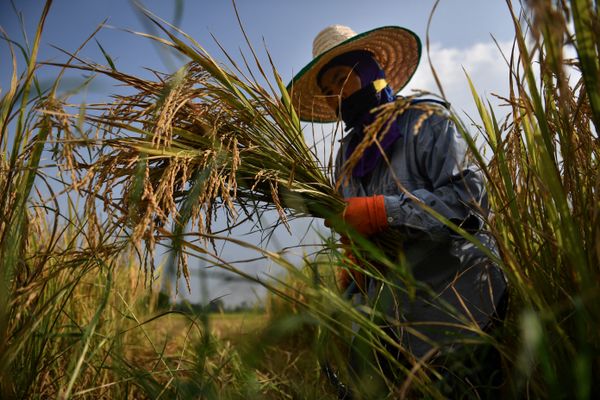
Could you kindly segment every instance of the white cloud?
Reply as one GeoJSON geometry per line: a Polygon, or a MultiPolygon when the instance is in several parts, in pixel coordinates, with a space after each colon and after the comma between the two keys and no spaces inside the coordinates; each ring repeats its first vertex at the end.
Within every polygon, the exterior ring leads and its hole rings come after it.
{"type": "MultiPolygon", "coordinates": [[[[498,47],[494,42],[488,43],[478,43],[466,48],[443,48],[439,43],[434,43],[430,49],[430,58],[447,97],[457,111],[465,111],[473,117],[476,113],[465,72],[469,74],[479,95],[489,98],[493,103],[497,103],[490,94],[494,93],[504,96],[508,93],[508,79],[509,69],[499,49],[508,57],[511,48],[512,42],[500,42],[498,47]]],[[[426,90],[436,94],[440,93],[435,82],[427,57],[426,49],[424,49],[421,63],[415,75],[403,93],[408,95],[412,89],[426,90]]]]}
{"type": "MultiPolygon", "coordinates": [[[[480,121],[477,113],[465,73],[469,75],[479,96],[490,101],[499,120],[510,112],[507,107],[498,107],[505,102],[491,95],[495,94],[505,97],[509,97],[509,68],[504,58],[510,59],[513,44],[512,41],[499,42],[497,46],[491,39],[489,43],[478,43],[466,48],[443,48],[438,42],[432,45],[430,51],[431,60],[445,93],[447,99],[456,111],[460,112],[464,111],[476,121],[480,121]]],[[[435,82],[427,57],[426,49],[424,49],[421,63],[413,78],[402,93],[406,95],[417,89],[428,91],[436,94],[440,93],[435,82]]],[[[572,67],[565,66],[565,71],[569,79],[569,83],[572,87],[581,76],[579,71],[572,67]]],[[[567,45],[564,49],[564,58],[576,58],[577,55],[573,47],[567,45]]],[[[536,61],[533,72],[537,80],[540,74],[536,61]]]]}

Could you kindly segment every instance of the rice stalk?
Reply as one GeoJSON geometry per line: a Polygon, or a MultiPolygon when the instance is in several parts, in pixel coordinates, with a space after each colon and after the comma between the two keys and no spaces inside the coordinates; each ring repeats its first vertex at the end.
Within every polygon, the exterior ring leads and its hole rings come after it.
{"type": "Polygon", "coordinates": [[[286,90],[273,67],[278,91],[269,92],[253,80],[244,80],[241,74],[219,64],[188,36],[191,46],[174,37],[157,19],[149,17],[170,39],[146,35],[151,39],[171,47],[191,60],[173,75],[155,73],[156,81],[145,80],[116,70],[113,66],[107,67],[83,61],[70,67],[106,75],[135,89],[135,94],[116,97],[114,102],[96,106],[87,116],[89,122],[99,127],[104,134],[98,161],[87,166],[90,179],[88,191],[103,199],[107,208],[121,223],[130,227],[132,242],[137,243],[144,240],[148,249],[153,249],[157,230],[173,221],[174,241],[172,245],[181,271],[188,276],[184,259],[177,256],[181,251],[177,239],[185,229],[193,229],[202,234],[210,234],[212,221],[217,210],[224,209],[232,227],[238,219],[238,210],[242,210],[250,219],[259,210],[275,209],[284,225],[290,216],[308,215],[327,217],[341,212],[344,204],[313,150],[305,143],[299,121],[292,107],[286,90]]]}
{"type": "MultiPolygon", "coordinates": [[[[508,0],[515,27],[515,51],[507,57],[510,82],[510,95],[505,101],[511,113],[499,122],[490,105],[486,105],[470,82],[473,97],[483,124],[479,129],[492,151],[491,162],[485,162],[482,153],[471,140],[470,145],[488,179],[488,189],[494,213],[490,226],[498,242],[504,267],[511,282],[512,307],[506,339],[508,362],[511,367],[511,396],[523,396],[527,392],[546,398],[586,398],[597,389],[592,377],[597,375],[599,366],[598,350],[600,343],[596,328],[599,320],[597,281],[600,262],[598,226],[598,204],[600,145],[597,128],[597,69],[599,34],[592,21],[598,18],[597,9],[589,2],[560,3],[539,0],[527,2],[527,12],[517,18],[508,0]],[[577,59],[565,59],[569,47],[576,49],[577,59]],[[572,360],[576,360],[577,367],[572,369],[572,360]],[[511,346],[520,351],[508,351],[511,346]]],[[[460,131],[466,136],[469,128],[455,117],[460,131]]]]}

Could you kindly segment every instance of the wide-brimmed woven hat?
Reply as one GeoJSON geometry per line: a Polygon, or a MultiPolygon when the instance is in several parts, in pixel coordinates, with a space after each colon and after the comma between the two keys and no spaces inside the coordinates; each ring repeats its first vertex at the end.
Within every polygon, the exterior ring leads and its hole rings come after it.
{"type": "Polygon", "coordinates": [[[336,114],[327,103],[317,84],[317,76],[322,67],[335,57],[343,53],[356,50],[365,50],[371,52],[378,63],[385,73],[387,82],[395,93],[401,90],[408,82],[416,70],[421,56],[421,43],[417,35],[408,29],[396,26],[386,26],[358,34],[348,27],[341,25],[333,25],[324,29],[318,34],[313,42],[313,60],[294,77],[287,87],[292,99],[293,104],[301,119],[305,121],[320,122],[333,122],[337,120],[336,114]]]}

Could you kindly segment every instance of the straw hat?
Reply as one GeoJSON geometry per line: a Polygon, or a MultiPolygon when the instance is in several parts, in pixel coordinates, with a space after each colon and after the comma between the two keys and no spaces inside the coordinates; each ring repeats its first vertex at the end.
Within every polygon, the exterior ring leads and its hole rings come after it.
{"type": "Polygon", "coordinates": [[[356,50],[366,50],[371,52],[378,63],[385,72],[387,82],[395,93],[401,90],[408,82],[416,70],[421,54],[421,43],[416,34],[407,29],[395,26],[386,26],[358,34],[348,27],[340,25],[332,25],[321,31],[313,41],[313,60],[298,73],[289,84],[287,88],[292,98],[293,104],[301,119],[305,121],[320,122],[332,122],[337,120],[336,114],[327,103],[318,86],[316,78],[321,68],[335,57],[343,53],[356,50]]]}

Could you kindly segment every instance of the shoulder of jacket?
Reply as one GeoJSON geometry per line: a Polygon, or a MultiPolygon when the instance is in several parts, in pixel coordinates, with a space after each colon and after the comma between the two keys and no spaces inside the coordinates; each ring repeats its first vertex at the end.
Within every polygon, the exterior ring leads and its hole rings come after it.
{"type": "Polygon", "coordinates": [[[411,118],[420,118],[424,113],[428,115],[428,119],[431,117],[430,123],[436,124],[445,120],[447,120],[451,113],[450,103],[439,99],[429,98],[411,98],[409,101],[409,105],[406,111],[410,111],[405,114],[411,118]]]}
{"type": "Polygon", "coordinates": [[[408,109],[412,111],[410,114],[413,122],[422,128],[421,130],[427,131],[430,135],[433,134],[432,128],[438,129],[446,126],[451,119],[450,103],[442,100],[430,98],[414,98],[410,100],[410,105],[408,109]]]}
{"type": "Polygon", "coordinates": [[[444,107],[445,109],[449,110],[450,108],[450,103],[447,102],[442,100],[437,99],[425,98],[416,98],[411,100],[410,104],[413,105],[419,104],[428,103],[436,105],[440,105],[444,107]]]}

